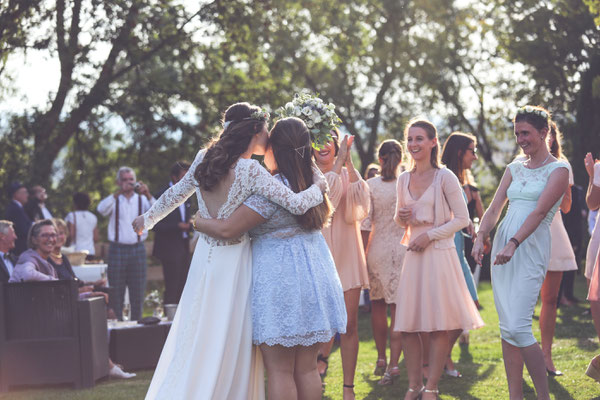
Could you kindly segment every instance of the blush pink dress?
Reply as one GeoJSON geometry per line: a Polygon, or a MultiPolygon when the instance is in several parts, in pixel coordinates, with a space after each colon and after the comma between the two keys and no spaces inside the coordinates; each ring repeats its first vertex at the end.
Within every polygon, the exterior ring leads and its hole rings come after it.
{"type": "Polygon", "coordinates": [[[322,231],[333,257],[340,280],[344,291],[357,288],[369,288],[369,283],[365,255],[360,230],[360,223],[369,214],[369,188],[358,172],[359,180],[351,184],[346,168],[343,168],[340,175],[332,171],[325,173],[329,188],[329,198],[335,210],[332,219],[331,224],[322,231]]]}
{"type": "Polygon", "coordinates": [[[409,243],[425,232],[432,241],[422,252],[406,251],[397,291],[396,306],[396,322],[393,330],[407,332],[429,332],[459,329],[468,330],[481,328],[484,324],[469,293],[454,244],[454,234],[468,224],[469,215],[459,182],[455,175],[445,168],[437,170],[432,183],[418,199],[413,198],[409,190],[410,172],[408,171],[400,175],[397,186],[398,196],[397,209],[403,207],[411,208],[412,213],[403,242],[409,243]]]}

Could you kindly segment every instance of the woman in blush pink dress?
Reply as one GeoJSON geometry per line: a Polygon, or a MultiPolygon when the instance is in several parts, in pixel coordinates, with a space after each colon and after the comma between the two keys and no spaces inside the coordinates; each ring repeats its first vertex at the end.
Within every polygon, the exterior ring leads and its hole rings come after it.
{"type": "MultiPolygon", "coordinates": [[[[358,353],[358,332],[357,325],[359,301],[361,289],[368,288],[368,276],[365,256],[360,229],[360,223],[369,213],[369,188],[358,171],[354,168],[349,150],[354,137],[346,137],[338,144],[339,132],[334,131],[333,140],[314,154],[317,165],[325,175],[329,186],[331,203],[335,209],[330,226],[323,229],[323,234],[331,251],[343,288],[348,320],[346,333],[341,335],[341,353],[344,379],[343,400],[354,399],[354,378],[358,353]]],[[[319,358],[321,375],[325,374],[329,354],[334,340],[323,345],[319,358]]]]}
{"type": "MultiPolygon", "coordinates": [[[[586,197],[586,202],[590,210],[594,210],[600,208],[600,162],[594,160],[590,152],[585,156],[585,166],[589,176],[589,184],[586,197]]],[[[594,324],[598,336],[600,339],[600,251],[596,255],[596,263],[591,278],[588,296],[590,303],[591,311],[594,324]]],[[[600,382],[600,355],[596,355],[590,362],[586,372],[588,376],[600,382]]],[[[597,225],[594,229],[600,229],[597,225]]]]}
{"type": "Polygon", "coordinates": [[[398,361],[402,350],[400,333],[390,330],[390,363],[387,365],[386,352],[388,336],[388,330],[387,311],[389,306],[392,318],[391,324],[392,328],[395,320],[395,305],[397,288],[406,249],[400,242],[404,234],[404,229],[395,224],[393,220],[396,201],[396,182],[402,159],[402,148],[399,142],[393,139],[384,141],[379,147],[378,156],[381,167],[381,175],[367,180],[370,191],[371,204],[368,219],[371,231],[367,246],[367,267],[369,276],[371,307],[371,323],[378,355],[375,374],[384,376],[379,382],[380,386],[393,384],[393,378],[400,373],[398,366],[398,361]]]}
{"type": "Polygon", "coordinates": [[[402,332],[403,348],[408,372],[409,386],[404,399],[435,399],[438,395],[438,385],[448,353],[448,331],[481,328],[483,322],[469,293],[455,247],[454,234],[468,225],[469,216],[461,187],[456,176],[449,170],[440,166],[437,130],[431,122],[423,119],[416,119],[409,122],[405,130],[407,147],[412,159],[412,168],[400,175],[397,182],[397,202],[394,220],[407,230],[403,242],[408,244],[397,292],[395,330],[402,332]],[[429,333],[429,360],[423,360],[420,333],[429,333]],[[427,384],[424,388],[422,366],[425,361],[429,366],[427,384]]]}
{"type": "MultiPolygon", "coordinates": [[[[561,212],[557,211],[554,215],[550,228],[552,242],[550,259],[547,272],[541,290],[541,299],[542,305],[539,319],[541,335],[541,344],[548,376],[560,376],[564,374],[554,366],[552,358],[552,344],[555,330],[559,289],[564,271],[577,270],[578,268],[574,252],[562,219],[561,212]]],[[[564,213],[569,212],[572,200],[571,195],[571,187],[574,183],[573,174],[567,161],[563,156],[561,143],[562,135],[555,123],[551,122],[550,127],[549,143],[550,153],[556,158],[567,163],[569,167],[569,185],[558,209],[564,213]]]]}

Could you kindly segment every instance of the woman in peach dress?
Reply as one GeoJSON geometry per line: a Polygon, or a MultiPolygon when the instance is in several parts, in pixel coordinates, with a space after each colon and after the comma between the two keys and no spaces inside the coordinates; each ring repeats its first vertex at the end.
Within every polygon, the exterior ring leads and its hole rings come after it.
{"type": "MultiPolygon", "coordinates": [[[[343,400],[354,399],[354,381],[358,352],[358,332],[357,325],[359,301],[361,290],[369,285],[365,256],[360,229],[360,222],[368,215],[370,202],[368,186],[358,171],[354,168],[349,150],[354,137],[346,137],[338,144],[339,132],[334,131],[332,140],[319,151],[315,151],[315,159],[318,166],[325,175],[329,186],[330,201],[335,209],[330,226],[322,231],[333,257],[343,288],[348,321],[346,333],[341,335],[341,354],[344,379],[343,384],[343,400]]],[[[325,374],[328,358],[333,344],[333,340],[323,345],[319,357],[321,376],[325,374]]]]}
{"type": "Polygon", "coordinates": [[[371,204],[368,218],[363,221],[363,230],[367,224],[370,229],[370,235],[366,249],[370,288],[369,292],[371,303],[371,323],[378,356],[374,375],[383,375],[378,385],[391,385],[395,376],[399,375],[398,361],[402,350],[400,333],[388,329],[387,311],[389,306],[392,318],[391,323],[392,328],[395,320],[395,305],[398,283],[406,250],[405,246],[399,244],[404,234],[404,229],[395,224],[393,219],[396,201],[396,182],[402,159],[402,147],[398,141],[391,139],[381,143],[378,150],[378,156],[381,167],[381,175],[367,180],[369,186],[371,204]],[[390,338],[390,363],[387,365],[386,352],[388,333],[390,338]]]}
{"type": "Polygon", "coordinates": [[[452,172],[439,164],[439,147],[436,127],[425,119],[417,119],[409,122],[405,130],[406,143],[413,162],[412,168],[399,176],[397,184],[397,202],[394,220],[401,226],[407,229],[403,242],[408,244],[397,292],[395,330],[401,331],[409,382],[409,387],[404,399],[436,399],[438,394],[438,385],[448,352],[448,331],[459,329],[470,330],[482,327],[483,322],[469,293],[454,244],[454,234],[467,226],[469,217],[467,208],[458,179],[452,172]],[[428,332],[430,344],[429,360],[422,360],[422,345],[419,333],[428,332]],[[422,366],[424,362],[429,365],[427,385],[423,386],[422,366]]]}

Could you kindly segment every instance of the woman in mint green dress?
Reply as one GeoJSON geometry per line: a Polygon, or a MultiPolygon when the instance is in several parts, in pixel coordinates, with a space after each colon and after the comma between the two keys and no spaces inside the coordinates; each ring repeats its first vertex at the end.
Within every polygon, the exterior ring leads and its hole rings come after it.
{"type": "Polygon", "coordinates": [[[527,366],[536,390],[538,399],[550,399],[543,353],[532,332],[532,317],[549,262],[551,245],[550,224],[568,184],[568,167],[566,163],[558,160],[549,153],[546,139],[549,131],[550,113],[541,107],[526,106],[519,109],[513,121],[516,140],[527,158],[517,160],[508,165],[490,206],[484,214],[472,254],[476,261],[481,262],[484,242],[496,224],[508,199],[509,208],[495,235],[492,250],[492,284],[496,309],[499,317],[503,355],[508,383],[510,399],[523,399],[523,362],[527,366]]]}

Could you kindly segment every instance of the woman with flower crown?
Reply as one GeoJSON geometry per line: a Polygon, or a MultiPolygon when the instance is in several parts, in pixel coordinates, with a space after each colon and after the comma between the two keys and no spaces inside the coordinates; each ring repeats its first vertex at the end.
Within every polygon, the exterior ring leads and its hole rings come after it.
{"type": "MultiPolygon", "coordinates": [[[[322,227],[328,224],[332,210],[328,200],[301,216],[294,216],[284,209],[260,196],[252,196],[226,220],[196,218],[195,223],[197,230],[219,238],[234,238],[249,230],[252,241],[253,271],[253,283],[251,295],[253,328],[253,343],[260,346],[267,371],[268,399],[319,399],[323,390],[317,368],[317,353],[321,343],[327,342],[337,333],[344,333],[346,329],[346,313],[342,288],[332,257],[321,231],[322,227]]],[[[312,171],[311,138],[305,123],[300,119],[292,117],[278,120],[270,133],[268,146],[264,160],[267,167],[273,172],[278,172],[275,176],[296,192],[312,183],[312,171]]]]}
{"type": "Polygon", "coordinates": [[[550,225],[569,184],[569,165],[550,154],[546,139],[550,130],[550,113],[542,107],[526,106],[519,109],[513,121],[516,140],[526,158],[513,161],[507,167],[491,204],[484,214],[472,252],[474,259],[481,264],[484,242],[496,224],[508,199],[509,208],[495,235],[492,250],[492,282],[495,304],[499,319],[503,356],[507,377],[510,399],[523,399],[523,363],[527,366],[539,399],[550,399],[544,355],[532,332],[532,316],[549,265],[551,250],[551,238],[550,225]]]}
{"type": "MultiPolygon", "coordinates": [[[[252,258],[249,238],[247,234],[233,240],[220,240],[201,234],[194,253],[187,281],[171,328],[145,399],[189,399],[240,400],[264,398],[264,380],[261,357],[252,346],[252,325],[250,309],[250,291],[252,275],[252,258]]],[[[152,228],[157,222],[176,208],[195,192],[198,198],[199,214],[204,218],[226,218],[253,194],[258,194],[282,206],[294,214],[300,215],[323,202],[324,180],[316,170],[315,183],[300,193],[295,193],[272,176],[256,161],[250,158],[252,154],[264,154],[268,136],[267,127],[269,114],[247,103],[237,103],[227,108],[223,120],[223,132],[206,149],[200,150],[187,174],[159,198],[148,212],[134,220],[133,225],[136,232],[152,228]]]]}

